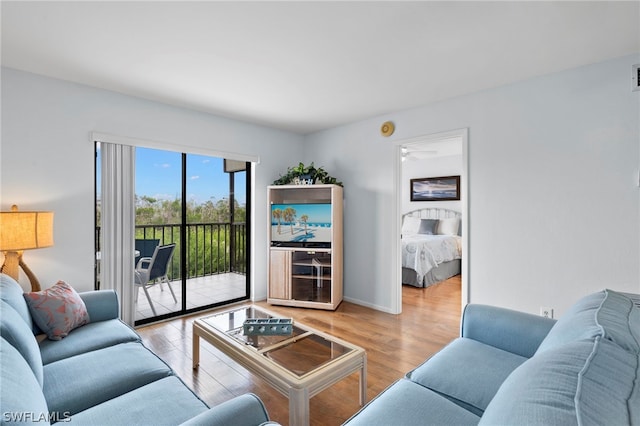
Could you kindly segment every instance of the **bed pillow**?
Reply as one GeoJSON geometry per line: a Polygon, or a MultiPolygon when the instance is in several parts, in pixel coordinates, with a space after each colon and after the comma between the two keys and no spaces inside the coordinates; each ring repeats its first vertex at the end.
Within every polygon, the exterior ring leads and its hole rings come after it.
{"type": "Polygon", "coordinates": [[[458,234],[459,222],[459,218],[447,218],[438,220],[437,234],[442,235],[450,235],[454,236],[458,234]]]}
{"type": "Polygon", "coordinates": [[[58,281],[54,286],[39,292],[24,293],[25,300],[29,306],[31,315],[34,321],[47,336],[51,340],[60,340],[68,335],[70,331],[85,324],[89,323],[90,319],[85,304],[76,291],[64,281],[58,281]]]}
{"type": "Polygon", "coordinates": [[[438,220],[436,219],[421,219],[420,226],[418,230],[418,234],[433,235],[437,233],[438,220]]]}
{"type": "Polygon", "coordinates": [[[421,219],[416,217],[405,216],[402,227],[401,231],[402,235],[414,235],[418,233],[421,223],[421,219]]]}

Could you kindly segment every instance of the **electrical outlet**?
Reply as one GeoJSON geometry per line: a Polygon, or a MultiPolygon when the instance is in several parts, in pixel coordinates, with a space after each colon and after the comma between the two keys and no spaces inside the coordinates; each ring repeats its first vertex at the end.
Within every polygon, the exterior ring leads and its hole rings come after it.
{"type": "Polygon", "coordinates": [[[549,307],[540,307],[540,316],[548,318],[553,318],[553,312],[554,312],[553,308],[549,307]]]}

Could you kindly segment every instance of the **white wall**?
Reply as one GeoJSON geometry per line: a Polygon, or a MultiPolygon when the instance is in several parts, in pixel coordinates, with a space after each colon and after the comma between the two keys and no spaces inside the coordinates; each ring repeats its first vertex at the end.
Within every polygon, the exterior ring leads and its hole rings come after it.
{"type": "Polygon", "coordinates": [[[402,205],[401,210],[402,214],[415,210],[427,208],[445,208],[461,212],[462,208],[462,201],[457,200],[420,202],[411,201],[410,194],[410,179],[443,176],[460,176],[462,172],[462,168],[463,162],[462,155],[441,156],[441,157],[413,160],[408,159],[402,162],[401,195],[402,205]]]}
{"type": "MultiPolygon", "coordinates": [[[[48,287],[61,278],[80,290],[93,290],[94,246],[94,147],[89,134],[95,131],[123,136],[254,156],[261,158],[255,173],[255,238],[253,264],[256,299],[266,299],[266,187],[290,166],[302,160],[302,136],[152,102],[107,91],[4,68],[2,72],[2,139],[0,151],[0,208],[7,211],[13,203],[24,209],[54,210],[54,247],[24,252],[25,261],[37,275],[43,287],[48,287]]],[[[27,278],[21,275],[20,282],[25,289],[30,289],[27,278]]]]}
{"type": "Polygon", "coordinates": [[[638,186],[640,119],[640,92],[630,92],[631,65],[640,62],[640,56],[634,55],[538,78],[418,108],[377,117],[306,136],[307,160],[323,166],[345,184],[345,299],[390,311],[394,297],[395,271],[390,270],[391,248],[396,238],[391,222],[394,208],[394,141],[469,127],[469,276],[471,301],[514,308],[538,314],[540,306],[554,307],[560,315],[580,296],[606,287],[623,291],[640,292],[640,190],[638,186]],[[385,120],[393,120],[397,131],[389,139],[380,136],[379,127],[385,120]]]}
{"type": "Polygon", "coordinates": [[[254,270],[257,299],[266,295],[266,186],[297,161],[314,162],[345,183],[345,299],[391,312],[395,292],[391,256],[397,236],[394,231],[396,147],[393,142],[456,129],[469,128],[469,276],[471,301],[499,305],[537,313],[540,306],[554,307],[559,315],[579,296],[605,287],[640,293],[640,191],[638,187],[640,92],[630,92],[630,66],[640,60],[636,55],[563,72],[418,108],[376,117],[304,137],[12,70],[2,69],[2,138],[0,167],[0,208],[5,210],[15,203],[24,208],[55,210],[55,247],[26,252],[25,259],[46,287],[61,277],[82,290],[93,286],[93,148],[88,135],[93,131],[261,156],[256,175],[254,270]],[[390,139],[380,136],[379,127],[387,119],[395,122],[396,131],[390,139]]]}

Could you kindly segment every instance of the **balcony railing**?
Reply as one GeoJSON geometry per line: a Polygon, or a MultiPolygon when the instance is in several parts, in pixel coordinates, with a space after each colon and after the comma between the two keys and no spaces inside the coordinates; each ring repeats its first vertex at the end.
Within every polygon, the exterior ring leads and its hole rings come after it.
{"type": "MultiPolygon", "coordinates": [[[[186,279],[231,272],[246,274],[246,223],[235,223],[199,223],[187,224],[185,229],[187,254],[186,261],[186,279]]],[[[181,249],[181,224],[167,224],[165,225],[144,225],[136,226],[135,239],[158,239],[161,245],[176,243],[176,247],[169,271],[169,279],[174,280],[182,279],[180,265],[182,256],[181,249]]],[[[96,241],[99,242],[100,229],[99,226],[96,230],[96,241]]]]}

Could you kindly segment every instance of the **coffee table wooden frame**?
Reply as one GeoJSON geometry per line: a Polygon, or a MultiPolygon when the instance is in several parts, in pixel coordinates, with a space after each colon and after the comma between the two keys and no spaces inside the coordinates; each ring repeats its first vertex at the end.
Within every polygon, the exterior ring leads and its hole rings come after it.
{"type": "MultiPolygon", "coordinates": [[[[342,340],[296,322],[295,326],[305,331],[305,333],[274,345],[259,350],[249,345],[243,344],[227,334],[206,323],[203,318],[193,321],[193,368],[198,369],[200,354],[200,337],[208,342],[244,367],[262,378],[278,391],[289,399],[289,422],[290,426],[309,425],[309,399],[323,390],[359,370],[359,402],[362,407],[366,402],[366,377],[367,363],[365,350],[342,340]],[[331,342],[337,343],[351,349],[351,351],[314,369],[304,375],[299,376],[261,354],[277,346],[281,346],[309,335],[316,334],[331,342]]],[[[275,317],[279,315],[255,305],[245,305],[213,314],[218,315],[252,307],[275,317]]]]}

